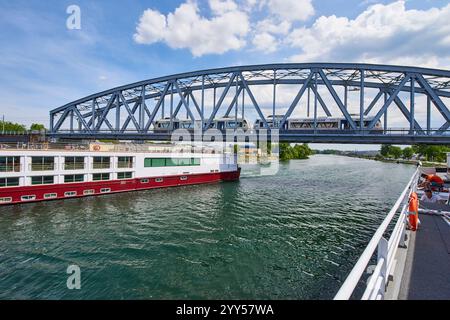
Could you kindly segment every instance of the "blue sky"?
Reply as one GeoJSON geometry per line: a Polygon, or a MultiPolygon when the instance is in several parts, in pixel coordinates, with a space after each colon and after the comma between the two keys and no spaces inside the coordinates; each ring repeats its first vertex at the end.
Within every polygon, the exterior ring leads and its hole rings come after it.
{"type": "Polygon", "coordinates": [[[123,84],[164,75],[200,69],[238,65],[294,61],[299,62],[317,61],[344,62],[350,61],[377,62],[446,68],[450,67],[450,5],[444,0],[377,1],[367,0],[206,0],[161,1],[64,0],[20,0],[12,1],[0,0],[0,117],[3,113],[7,120],[25,123],[38,122],[48,123],[49,110],[86,95],[123,84]],[[67,7],[74,4],[81,8],[81,30],[70,30],[66,28],[67,7]]]}

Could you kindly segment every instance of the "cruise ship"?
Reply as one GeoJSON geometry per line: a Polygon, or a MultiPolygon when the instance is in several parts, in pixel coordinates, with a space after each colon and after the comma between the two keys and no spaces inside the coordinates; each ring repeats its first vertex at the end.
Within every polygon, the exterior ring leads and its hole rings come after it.
{"type": "Polygon", "coordinates": [[[140,190],[239,180],[240,172],[234,153],[218,152],[211,148],[195,148],[189,147],[188,151],[167,146],[120,144],[109,144],[91,143],[85,146],[76,146],[72,145],[60,146],[44,145],[40,146],[10,147],[5,146],[0,149],[0,205],[4,205],[99,195],[140,190]]]}

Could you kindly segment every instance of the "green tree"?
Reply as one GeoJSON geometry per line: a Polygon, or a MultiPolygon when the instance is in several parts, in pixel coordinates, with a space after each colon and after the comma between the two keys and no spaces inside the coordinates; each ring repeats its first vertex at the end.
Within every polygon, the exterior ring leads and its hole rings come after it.
{"type": "Polygon", "coordinates": [[[36,131],[46,130],[45,126],[43,124],[33,123],[30,128],[30,130],[38,130],[36,131]]]}
{"type": "Polygon", "coordinates": [[[389,144],[384,144],[381,146],[380,153],[381,155],[385,157],[388,157],[390,155],[390,151],[391,145],[389,144]]]}
{"type": "Polygon", "coordinates": [[[407,147],[402,150],[402,154],[404,159],[411,159],[411,157],[412,157],[414,153],[412,148],[411,147],[407,147]]]}
{"type": "Polygon", "coordinates": [[[395,160],[396,159],[397,159],[401,157],[402,153],[402,149],[399,147],[395,146],[391,146],[389,149],[389,154],[393,156],[395,160]]]}
{"type": "Polygon", "coordinates": [[[450,151],[450,150],[449,146],[439,145],[413,145],[412,147],[415,152],[421,156],[425,157],[426,161],[445,162],[446,160],[446,153],[450,151]]]}
{"type": "Polygon", "coordinates": [[[279,147],[280,149],[280,160],[285,161],[285,160],[296,159],[308,159],[310,155],[314,154],[313,153],[313,150],[309,148],[310,147],[306,144],[296,145],[292,148],[289,143],[280,143],[279,147]]]}
{"type": "Polygon", "coordinates": [[[22,132],[26,131],[26,127],[23,125],[17,123],[13,123],[8,121],[2,122],[4,121],[0,121],[0,131],[9,131],[22,132]]]}

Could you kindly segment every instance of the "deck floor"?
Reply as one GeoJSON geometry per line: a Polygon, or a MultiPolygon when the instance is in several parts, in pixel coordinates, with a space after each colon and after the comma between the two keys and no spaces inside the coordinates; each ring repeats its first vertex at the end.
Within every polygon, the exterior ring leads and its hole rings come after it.
{"type": "Polygon", "coordinates": [[[441,216],[422,214],[419,217],[421,223],[417,232],[410,232],[411,236],[402,282],[398,299],[419,300],[450,300],[450,227],[441,216]]]}

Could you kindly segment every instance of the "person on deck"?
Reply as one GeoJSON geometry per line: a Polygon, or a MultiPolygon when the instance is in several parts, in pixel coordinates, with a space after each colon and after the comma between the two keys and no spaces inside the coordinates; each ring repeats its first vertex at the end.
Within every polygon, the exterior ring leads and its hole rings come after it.
{"type": "Polygon", "coordinates": [[[420,202],[425,203],[438,203],[443,201],[439,195],[433,194],[431,189],[426,189],[424,195],[421,197],[420,202]]]}
{"type": "Polygon", "coordinates": [[[442,178],[441,179],[438,175],[432,174],[428,175],[424,174],[421,174],[421,177],[424,178],[424,181],[418,185],[419,188],[423,188],[427,189],[431,188],[436,189],[442,188],[444,186],[444,182],[442,178]]]}

